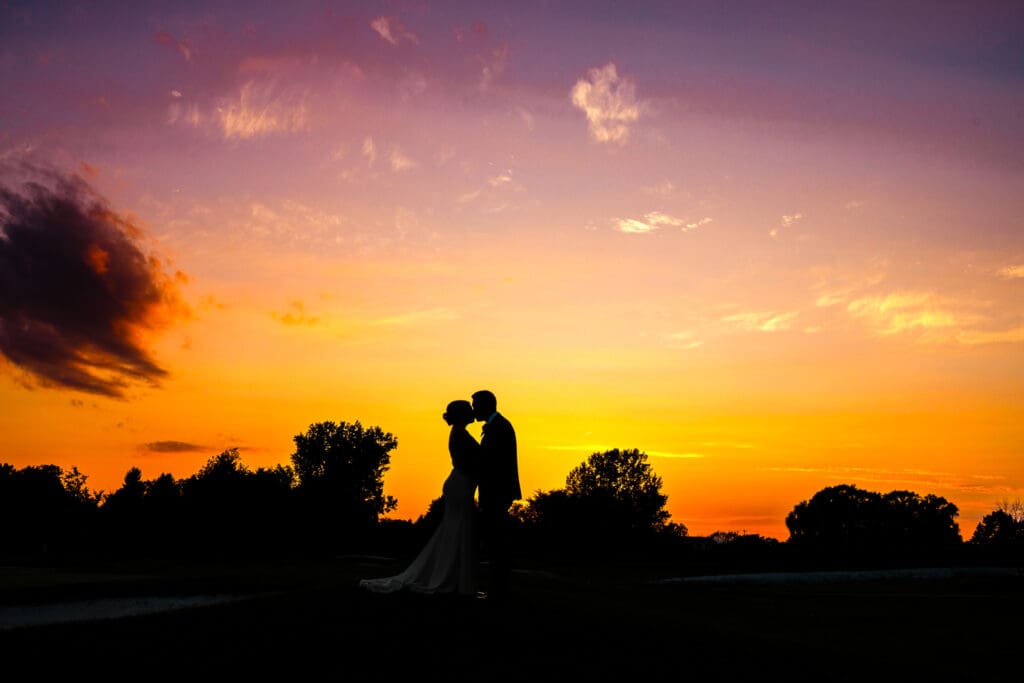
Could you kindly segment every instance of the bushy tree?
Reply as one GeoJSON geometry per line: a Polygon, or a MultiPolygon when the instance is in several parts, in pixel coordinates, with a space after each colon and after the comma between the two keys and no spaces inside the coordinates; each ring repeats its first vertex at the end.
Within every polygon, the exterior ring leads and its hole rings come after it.
{"type": "Polygon", "coordinates": [[[81,548],[87,541],[101,495],[92,493],[86,485],[87,477],[74,467],[66,471],[56,465],[27,466],[21,470],[3,462],[0,466],[0,519],[4,520],[0,533],[0,552],[11,554],[47,554],[81,548]]]}
{"type": "Polygon", "coordinates": [[[624,450],[616,449],[593,454],[568,474],[565,489],[536,492],[527,502],[512,511],[522,543],[535,545],[539,550],[560,555],[580,556],[607,555],[611,549],[628,552],[653,551],[670,547],[687,533],[685,526],[668,522],[669,514],[664,508],[668,497],[661,492],[662,480],[655,474],[644,453],[636,449],[624,450]]]}
{"type": "Polygon", "coordinates": [[[1000,552],[1013,551],[1019,554],[1024,548],[1024,506],[1019,500],[1013,503],[1003,501],[997,508],[985,516],[974,530],[970,543],[990,551],[1000,552]]]}
{"type": "Polygon", "coordinates": [[[669,513],[664,509],[668,497],[661,492],[662,480],[647,461],[647,455],[637,449],[613,450],[593,454],[583,463],[570,471],[567,477],[565,490],[570,497],[589,503],[593,513],[601,517],[603,521],[632,530],[652,531],[660,529],[668,521],[669,513]]]}
{"type": "Polygon", "coordinates": [[[397,440],[379,427],[363,427],[359,421],[353,423],[328,421],[311,424],[307,431],[294,437],[296,449],[291,458],[298,481],[299,490],[312,514],[329,516],[329,523],[349,528],[366,528],[372,526],[381,515],[395,508],[398,502],[394,497],[384,494],[383,477],[390,465],[390,454],[397,446],[397,440]]]}

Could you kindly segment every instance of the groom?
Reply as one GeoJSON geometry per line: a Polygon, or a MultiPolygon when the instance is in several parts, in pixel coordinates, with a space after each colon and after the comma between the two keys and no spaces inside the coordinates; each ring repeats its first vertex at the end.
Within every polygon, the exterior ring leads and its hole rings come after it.
{"type": "Polygon", "coordinates": [[[511,561],[508,536],[510,523],[508,511],[513,501],[522,498],[518,474],[516,437],[512,424],[497,411],[496,397],[491,391],[481,390],[471,395],[475,420],[484,422],[481,445],[481,461],[479,487],[479,503],[483,533],[489,562],[489,597],[500,600],[506,596],[511,572],[511,561]]]}

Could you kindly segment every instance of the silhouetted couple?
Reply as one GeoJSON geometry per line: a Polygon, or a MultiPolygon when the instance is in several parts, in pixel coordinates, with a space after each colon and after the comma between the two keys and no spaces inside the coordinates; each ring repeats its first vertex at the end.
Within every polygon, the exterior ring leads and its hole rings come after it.
{"type": "Polygon", "coordinates": [[[440,525],[420,553],[406,570],[395,576],[360,581],[360,586],[375,592],[388,593],[405,589],[423,593],[454,593],[500,600],[507,595],[511,566],[509,542],[510,521],[509,508],[521,495],[518,473],[516,437],[512,424],[497,411],[497,400],[492,392],[484,390],[472,394],[472,401],[458,400],[450,402],[442,418],[450,425],[449,448],[453,469],[443,485],[443,515],[440,525]],[[474,493],[478,485],[480,531],[489,564],[487,592],[477,593],[477,536],[475,526],[474,493]],[[475,420],[484,422],[480,443],[466,429],[475,420]]]}

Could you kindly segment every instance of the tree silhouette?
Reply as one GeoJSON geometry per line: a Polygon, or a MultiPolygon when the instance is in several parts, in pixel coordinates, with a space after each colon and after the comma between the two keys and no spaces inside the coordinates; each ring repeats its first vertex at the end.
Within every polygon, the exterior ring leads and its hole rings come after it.
{"type": "Polygon", "coordinates": [[[785,520],[790,533],[789,543],[795,547],[847,559],[907,559],[924,554],[949,550],[960,544],[959,528],[955,520],[958,513],[957,507],[943,498],[929,494],[923,497],[909,491],[893,491],[884,495],[844,484],[823,489],[810,499],[795,506],[785,520]]]}
{"type": "Polygon", "coordinates": [[[986,515],[976,527],[970,542],[974,544],[982,545],[1008,547],[1016,544],[1024,540],[1024,528],[1015,521],[1009,513],[997,509],[986,515]]]}
{"type": "Polygon", "coordinates": [[[75,468],[67,471],[56,465],[29,466],[19,470],[10,464],[0,464],[0,519],[4,520],[3,528],[0,532],[0,552],[8,555],[41,554],[50,555],[80,548],[85,544],[101,494],[94,494],[85,486],[87,477],[75,468]]]}
{"type": "Polygon", "coordinates": [[[624,450],[616,449],[593,454],[583,463],[569,472],[564,489],[537,492],[523,505],[513,509],[512,516],[517,523],[521,542],[548,554],[581,556],[606,555],[610,548],[629,552],[655,550],[667,542],[672,545],[687,533],[685,526],[668,522],[669,514],[664,508],[668,497],[661,493],[662,479],[655,474],[644,453],[636,449],[624,450]]]}
{"type": "Polygon", "coordinates": [[[296,449],[291,458],[298,481],[298,489],[310,518],[311,523],[319,527],[318,533],[325,533],[325,526],[350,531],[370,528],[378,521],[379,516],[397,507],[397,498],[383,494],[383,475],[389,469],[391,451],[397,447],[397,440],[379,427],[364,428],[359,421],[353,423],[328,421],[311,424],[307,431],[294,437],[296,449]]]}
{"type": "Polygon", "coordinates": [[[1009,560],[1019,560],[1024,554],[1024,505],[1018,500],[1013,503],[1006,501],[1001,502],[997,509],[986,515],[976,527],[970,540],[971,545],[978,548],[987,555],[1001,556],[1009,560]]]}
{"type": "Polygon", "coordinates": [[[566,480],[566,491],[569,497],[586,502],[595,514],[618,527],[639,531],[655,531],[663,527],[670,515],[665,508],[667,496],[661,493],[662,479],[655,474],[644,453],[636,449],[613,450],[592,454],[585,462],[570,471],[566,480]]]}
{"type": "Polygon", "coordinates": [[[263,549],[279,548],[286,539],[291,490],[294,482],[294,474],[291,468],[279,466],[270,470],[261,468],[254,472],[243,464],[238,448],[230,448],[209,459],[196,474],[182,482],[182,500],[192,522],[190,533],[197,542],[218,552],[251,553],[263,549]]]}

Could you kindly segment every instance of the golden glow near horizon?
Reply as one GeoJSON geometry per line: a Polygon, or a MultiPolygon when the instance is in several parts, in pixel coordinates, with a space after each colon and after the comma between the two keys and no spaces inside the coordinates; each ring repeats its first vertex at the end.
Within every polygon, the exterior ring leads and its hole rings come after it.
{"type": "MultiPolygon", "coordinates": [[[[273,5],[244,17],[215,5],[204,17],[125,15],[108,53],[103,17],[90,18],[74,38],[61,32],[66,13],[0,21],[19,28],[0,63],[4,92],[24,92],[19,108],[3,104],[0,171],[30,165],[78,175],[143,232],[142,249],[157,256],[187,305],[138,341],[169,374],[155,386],[132,383],[121,400],[48,385],[0,354],[0,462],[78,466],[94,489],[115,490],[129,467],[186,477],[221,449],[237,447],[250,468],[289,462],[293,436],[321,420],[359,421],[391,431],[400,442],[384,484],[404,519],[424,513],[450,467],[441,413],[446,402],[489,387],[518,431],[524,492],[562,487],[567,472],[597,450],[638,447],[663,479],[673,519],[699,535],[729,529],[786,538],[784,518],[795,504],[834,484],[941,495],[957,505],[965,538],[987,511],[1024,493],[1024,261],[1023,132],[1018,82],[984,62],[954,73],[928,59],[931,44],[900,23],[892,31],[908,43],[881,45],[872,57],[853,47],[871,21],[845,17],[846,34],[825,45],[811,35],[789,43],[767,32],[742,45],[686,11],[653,27],[643,4],[629,17],[507,15],[482,6],[461,17],[424,9],[353,6],[323,16],[305,5],[280,26],[273,5]],[[618,20],[643,23],[650,50],[633,46],[618,20]],[[886,72],[883,86],[863,78],[886,72]]],[[[96,273],[111,265],[99,246],[83,255],[96,273]]]]}

